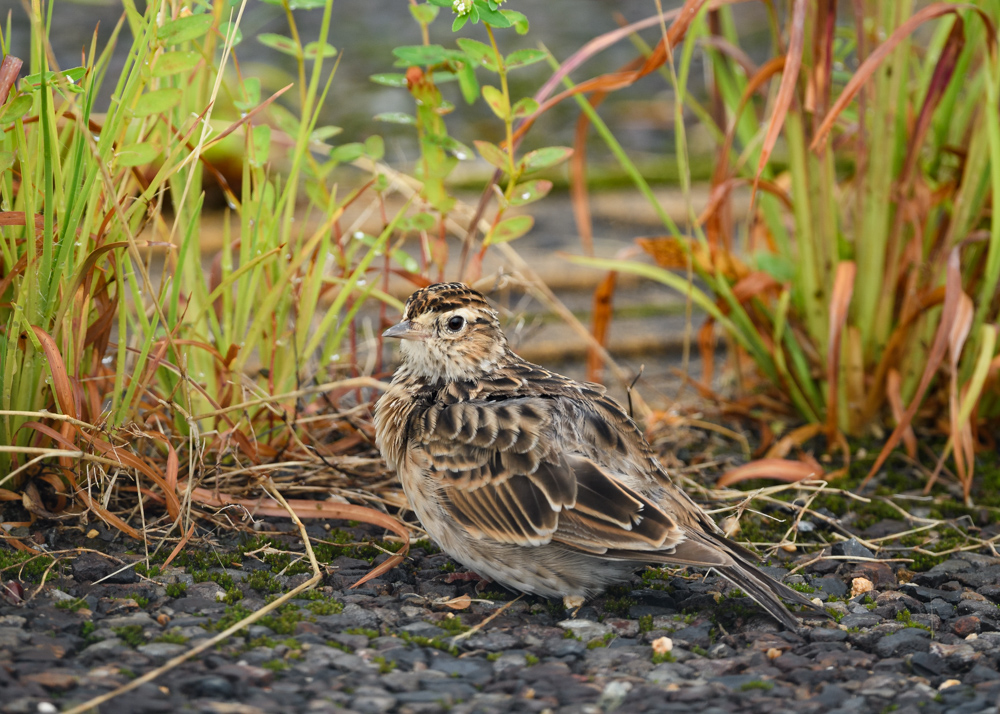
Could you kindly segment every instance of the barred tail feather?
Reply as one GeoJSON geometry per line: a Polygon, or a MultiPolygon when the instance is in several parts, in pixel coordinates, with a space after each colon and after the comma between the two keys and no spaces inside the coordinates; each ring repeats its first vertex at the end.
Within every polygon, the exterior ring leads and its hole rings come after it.
{"type": "Polygon", "coordinates": [[[810,610],[809,614],[829,618],[829,614],[822,608],[813,603],[802,594],[770,577],[748,561],[739,552],[731,552],[735,565],[727,567],[716,568],[718,572],[761,606],[773,617],[786,627],[793,630],[798,628],[800,624],[796,617],[790,612],[782,600],[786,600],[796,604],[804,606],[810,610]]]}

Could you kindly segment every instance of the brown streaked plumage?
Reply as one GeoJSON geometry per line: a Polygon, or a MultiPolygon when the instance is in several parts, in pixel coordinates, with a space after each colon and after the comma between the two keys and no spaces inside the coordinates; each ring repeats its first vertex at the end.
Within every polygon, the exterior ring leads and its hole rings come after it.
{"type": "Polygon", "coordinates": [[[578,382],[522,360],[509,349],[496,313],[482,295],[458,282],[421,288],[408,299],[401,322],[384,333],[401,339],[402,363],[375,410],[376,442],[390,467],[396,470],[409,500],[425,529],[448,554],[470,569],[517,590],[578,601],[626,578],[645,564],[675,564],[714,568],[742,589],[785,626],[798,626],[781,599],[819,610],[802,595],[758,570],[750,553],[724,537],[719,528],[666,474],[637,426],[600,385],[578,382]]]}

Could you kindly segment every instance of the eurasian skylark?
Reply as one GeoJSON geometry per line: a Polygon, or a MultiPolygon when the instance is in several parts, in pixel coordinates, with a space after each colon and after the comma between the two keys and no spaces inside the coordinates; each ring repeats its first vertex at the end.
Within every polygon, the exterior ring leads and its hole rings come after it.
{"type": "Polygon", "coordinates": [[[715,523],[669,478],[636,424],[600,385],[577,382],[525,361],[510,350],[496,313],[481,294],[459,283],[446,283],[418,290],[407,300],[402,321],[383,334],[401,339],[402,364],[375,409],[376,442],[390,467],[397,471],[410,504],[428,533],[450,556],[475,572],[517,590],[578,603],[647,564],[673,564],[714,568],[789,628],[799,624],[779,598],[819,611],[803,596],[757,569],[753,555],[725,537],[715,523]]]}

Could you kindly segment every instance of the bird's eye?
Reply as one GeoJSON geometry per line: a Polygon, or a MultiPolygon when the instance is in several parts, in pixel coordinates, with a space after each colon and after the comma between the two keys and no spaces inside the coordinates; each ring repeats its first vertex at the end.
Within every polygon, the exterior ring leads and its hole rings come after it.
{"type": "Polygon", "coordinates": [[[447,323],[447,327],[449,331],[453,332],[457,332],[463,328],[466,322],[464,317],[457,315],[450,317],[447,323]]]}

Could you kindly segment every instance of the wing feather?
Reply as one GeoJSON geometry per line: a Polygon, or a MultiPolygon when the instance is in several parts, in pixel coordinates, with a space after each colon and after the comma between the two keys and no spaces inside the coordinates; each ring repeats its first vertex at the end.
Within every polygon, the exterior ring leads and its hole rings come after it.
{"type": "Polygon", "coordinates": [[[578,400],[536,397],[519,397],[510,399],[476,400],[432,404],[417,420],[416,441],[430,465],[430,478],[437,479],[442,503],[473,537],[523,545],[542,545],[554,540],[570,548],[598,554],[635,552],[634,558],[642,559],[642,554],[679,545],[685,538],[679,524],[645,496],[627,487],[615,473],[580,454],[576,434],[603,448],[619,448],[622,438],[600,415],[580,411],[578,400]]]}

